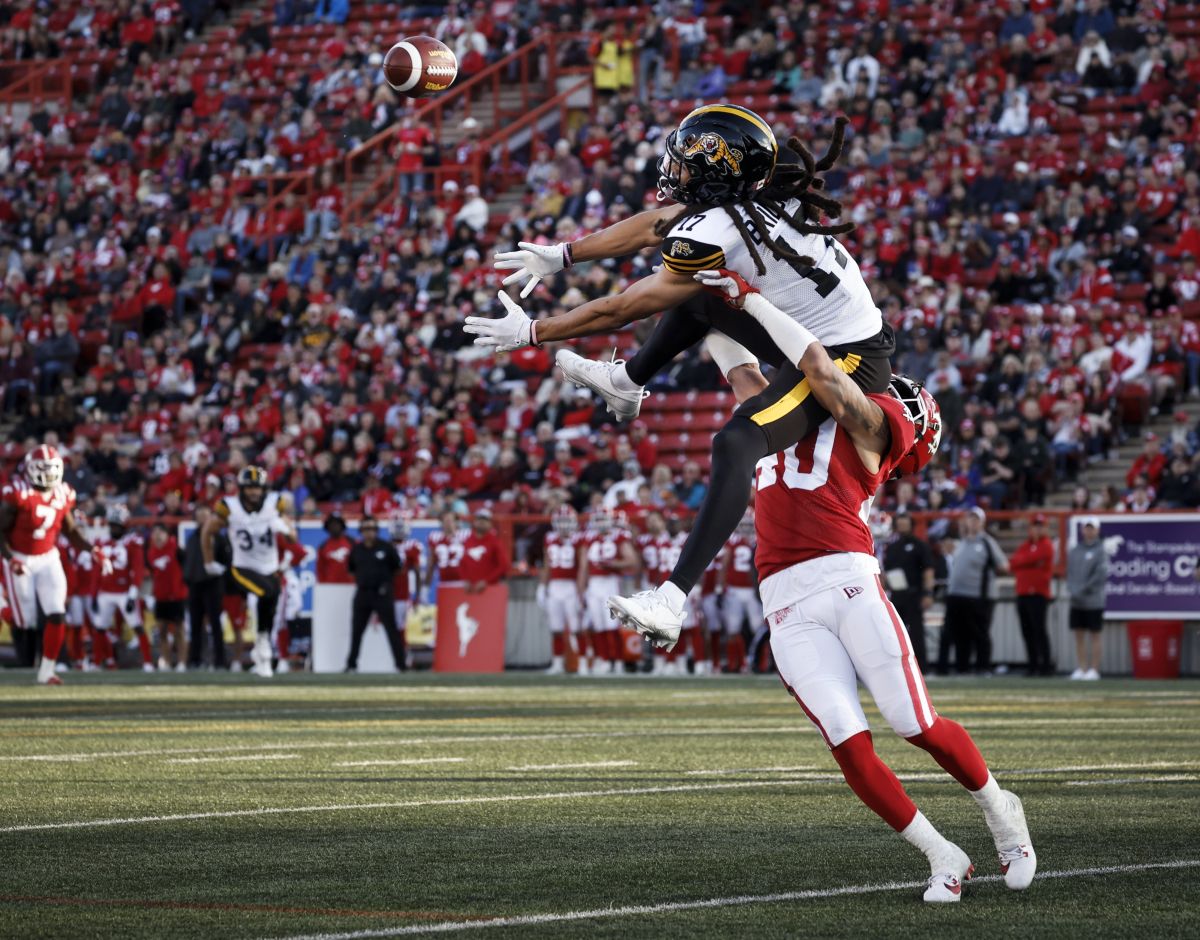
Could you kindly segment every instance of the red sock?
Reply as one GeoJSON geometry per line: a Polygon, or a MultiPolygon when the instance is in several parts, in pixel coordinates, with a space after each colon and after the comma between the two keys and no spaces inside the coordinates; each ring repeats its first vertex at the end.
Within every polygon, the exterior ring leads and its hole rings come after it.
{"type": "Polygon", "coordinates": [[[60,652],[64,641],[66,628],[62,622],[46,622],[43,634],[43,657],[53,662],[57,661],[60,652]]]}
{"type": "Polygon", "coordinates": [[[618,632],[614,630],[608,630],[596,635],[601,644],[601,648],[597,651],[599,656],[610,661],[616,661],[618,657],[619,646],[618,641],[618,632]]]}
{"type": "Polygon", "coordinates": [[[967,789],[973,791],[980,789],[986,784],[989,774],[988,768],[977,747],[966,730],[956,722],[939,716],[928,730],[906,740],[930,753],[937,763],[967,789]]]}
{"type": "Polygon", "coordinates": [[[97,664],[101,664],[113,659],[114,653],[113,645],[110,637],[107,631],[102,629],[93,629],[93,659],[97,664]]]}
{"type": "Polygon", "coordinates": [[[69,659],[74,663],[79,663],[83,658],[83,628],[74,626],[67,628],[66,644],[69,659]]]}
{"type": "Polygon", "coordinates": [[[704,633],[702,629],[698,627],[693,627],[688,631],[690,635],[689,639],[691,644],[692,656],[694,663],[699,663],[703,661],[705,657],[705,648],[704,633]]]}
{"type": "Polygon", "coordinates": [[[742,634],[738,633],[728,637],[727,648],[727,670],[732,673],[741,672],[745,662],[745,644],[742,634]]]}
{"type": "Polygon", "coordinates": [[[139,647],[144,664],[153,664],[153,656],[150,641],[144,629],[136,632],[139,647]]]}
{"type": "Polygon", "coordinates": [[[890,768],[874,752],[871,732],[865,731],[853,736],[831,750],[839,765],[848,784],[862,802],[898,832],[906,828],[916,815],[917,809],[890,768]]]}
{"type": "Polygon", "coordinates": [[[720,667],[722,647],[721,639],[722,635],[720,632],[711,632],[710,637],[711,657],[712,667],[714,672],[719,671],[720,667]]]}
{"type": "Polygon", "coordinates": [[[566,647],[564,635],[561,633],[554,633],[552,636],[552,652],[553,656],[558,657],[564,656],[566,647]]]}
{"type": "Polygon", "coordinates": [[[278,655],[280,659],[287,659],[290,648],[290,630],[285,626],[280,628],[277,638],[278,655]]]}

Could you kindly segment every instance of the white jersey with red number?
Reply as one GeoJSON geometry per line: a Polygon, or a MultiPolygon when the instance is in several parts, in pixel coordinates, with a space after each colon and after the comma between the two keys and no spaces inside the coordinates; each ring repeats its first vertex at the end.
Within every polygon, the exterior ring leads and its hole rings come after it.
{"type": "Polygon", "coordinates": [[[629,535],[622,531],[614,529],[607,532],[590,532],[585,537],[586,555],[588,562],[588,577],[617,577],[622,573],[613,565],[621,557],[622,547],[632,541],[629,535]]]}
{"type": "Polygon", "coordinates": [[[18,476],[0,488],[0,503],[14,506],[16,514],[13,526],[6,536],[11,551],[30,556],[42,555],[55,548],[65,518],[76,506],[76,494],[72,487],[64,482],[47,491],[37,489],[18,476]]]}
{"type": "Polygon", "coordinates": [[[660,550],[659,557],[661,581],[667,580],[677,564],[682,552],[683,546],[687,538],[687,532],[679,532],[672,536],[668,535],[664,544],[660,550]]]}
{"type": "Polygon", "coordinates": [[[130,588],[139,588],[146,575],[144,542],[136,533],[127,533],[117,540],[105,539],[97,542],[94,548],[97,565],[97,591],[101,594],[127,594],[130,588]]]}
{"type": "Polygon", "coordinates": [[[396,602],[408,602],[412,595],[412,572],[420,572],[423,559],[423,553],[420,543],[414,539],[410,538],[395,545],[402,564],[400,569],[394,577],[394,598],[396,602]]]}
{"type": "Polygon", "coordinates": [[[729,563],[726,576],[726,587],[750,588],[755,586],[755,544],[752,540],[741,535],[734,534],[727,544],[729,563]]]}
{"type": "Polygon", "coordinates": [[[756,473],[756,532],[758,540],[756,559],[768,611],[772,610],[765,586],[770,577],[794,565],[825,556],[846,553],[874,554],[873,538],[867,522],[875,492],[914,443],[916,428],[907,408],[892,396],[879,394],[867,396],[884,410],[892,440],[877,472],[868,473],[849,434],[830,417],[796,446],[758,461],[756,473]]]}
{"type": "Polygon", "coordinates": [[[546,535],[544,546],[544,562],[550,581],[563,580],[576,581],[578,573],[578,548],[581,537],[577,534],[565,535],[552,531],[546,535]]]}
{"type": "Polygon", "coordinates": [[[460,529],[450,535],[440,530],[429,535],[428,544],[441,582],[461,581],[460,565],[464,556],[464,543],[467,533],[465,529],[460,529]]]}

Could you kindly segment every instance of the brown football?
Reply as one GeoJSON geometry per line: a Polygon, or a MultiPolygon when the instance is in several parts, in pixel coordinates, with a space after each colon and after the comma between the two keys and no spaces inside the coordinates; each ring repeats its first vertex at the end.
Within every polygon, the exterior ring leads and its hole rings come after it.
{"type": "Polygon", "coordinates": [[[458,65],[456,57],[452,50],[440,41],[432,37],[423,35],[406,38],[395,44],[386,54],[383,64],[384,76],[394,90],[408,97],[416,98],[430,96],[444,91],[450,87],[457,77],[458,65]]]}

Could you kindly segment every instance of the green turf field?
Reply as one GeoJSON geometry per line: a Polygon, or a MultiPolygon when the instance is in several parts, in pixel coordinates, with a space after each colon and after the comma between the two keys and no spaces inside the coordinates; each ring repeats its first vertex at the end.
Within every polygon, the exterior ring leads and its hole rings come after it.
{"type": "Polygon", "coordinates": [[[776,679],[549,679],[533,675],[458,679],[285,676],[266,683],[248,676],[73,676],[63,689],[36,688],[27,673],[0,677],[0,935],[16,937],[367,937],[441,932],[504,937],[779,937],[1020,936],[1196,937],[1200,932],[1200,683],[996,679],[930,683],[935,705],[970,728],[1000,780],[1023,796],[1042,871],[1030,891],[1016,895],[999,882],[990,837],[972,800],[920,752],[877,727],[877,745],[930,819],[972,855],[979,875],[957,906],[929,908],[919,900],[925,860],[858,803],[841,781],[831,756],[776,679]]]}

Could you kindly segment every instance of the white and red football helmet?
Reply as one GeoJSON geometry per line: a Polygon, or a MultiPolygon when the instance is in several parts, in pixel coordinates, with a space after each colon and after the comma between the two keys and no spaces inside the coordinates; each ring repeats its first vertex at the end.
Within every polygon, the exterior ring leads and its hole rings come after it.
{"type": "Polygon", "coordinates": [[[61,483],[64,475],[64,462],[56,448],[48,445],[40,445],[28,453],[24,461],[24,475],[31,485],[38,489],[49,490],[61,483]]]}
{"type": "Polygon", "coordinates": [[[571,535],[578,531],[578,519],[574,510],[568,505],[562,505],[552,515],[552,526],[555,532],[561,535],[571,535]]]}
{"type": "Polygon", "coordinates": [[[917,473],[930,462],[940,446],[942,431],[940,409],[935,399],[920,383],[904,376],[892,375],[889,391],[905,405],[916,427],[916,434],[913,447],[899,461],[893,474],[893,478],[917,473]]]}
{"type": "Polygon", "coordinates": [[[613,529],[616,523],[615,515],[612,509],[605,507],[600,507],[593,512],[588,520],[589,528],[598,533],[607,533],[613,529]]]}

